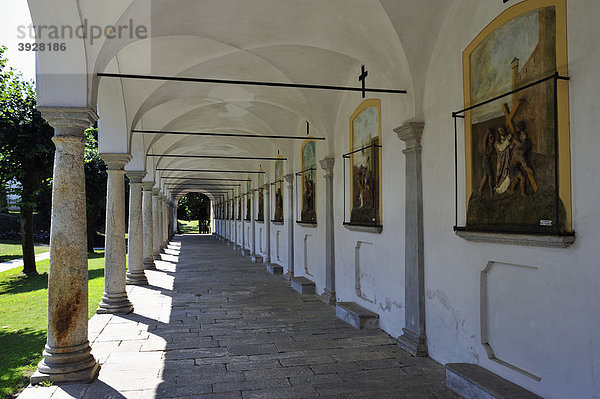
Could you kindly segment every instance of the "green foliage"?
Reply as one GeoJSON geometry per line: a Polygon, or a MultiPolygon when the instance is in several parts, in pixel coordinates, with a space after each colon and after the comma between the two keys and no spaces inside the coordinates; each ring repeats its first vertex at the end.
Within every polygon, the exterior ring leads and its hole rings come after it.
{"type": "Polygon", "coordinates": [[[98,132],[97,128],[90,128],[85,131],[86,144],[84,155],[84,159],[86,190],[87,227],[88,241],[88,251],[92,252],[98,238],[98,231],[104,231],[106,202],[106,190],[107,178],[106,165],[98,153],[98,132]]]}
{"type": "Polygon", "coordinates": [[[54,146],[51,139],[54,133],[53,128],[42,118],[41,114],[36,108],[36,98],[33,82],[24,80],[21,73],[16,72],[13,68],[7,69],[4,54],[6,47],[0,47],[0,185],[4,187],[10,181],[16,181],[20,183],[13,191],[21,198],[19,204],[21,211],[21,235],[24,264],[23,272],[27,274],[36,274],[36,268],[33,247],[34,237],[33,213],[39,198],[48,198],[47,191],[45,196],[41,196],[42,181],[49,179],[52,174],[52,170],[54,154],[54,146]]]}
{"type": "MultiPolygon", "coordinates": [[[[40,274],[33,276],[24,276],[19,274],[19,267],[0,274],[0,349],[0,398],[7,398],[28,384],[28,377],[36,368],[37,364],[40,360],[46,339],[47,323],[47,312],[48,260],[39,262],[38,267],[40,274]]],[[[94,314],[103,292],[104,284],[104,259],[103,254],[89,254],[88,267],[89,271],[88,310],[88,318],[94,314]]]]}
{"type": "Polygon", "coordinates": [[[188,193],[179,200],[178,209],[178,218],[185,220],[200,220],[198,221],[208,220],[210,213],[209,209],[210,205],[210,199],[206,195],[199,193],[188,193]],[[181,211],[181,218],[180,215],[180,209],[181,211]]]}
{"type": "Polygon", "coordinates": [[[9,181],[13,179],[21,183],[21,187],[15,192],[23,197],[20,206],[33,208],[36,204],[35,196],[40,187],[41,180],[51,178],[54,152],[54,146],[52,142],[53,130],[42,117],[36,106],[35,88],[32,82],[23,80],[22,74],[11,68],[6,70],[6,60],[4,56],[5,47],[0,47],[0,182],[3,186],[9,181]],[[27,192],[25,185],[33,185],[33,192],[27,192]]]}

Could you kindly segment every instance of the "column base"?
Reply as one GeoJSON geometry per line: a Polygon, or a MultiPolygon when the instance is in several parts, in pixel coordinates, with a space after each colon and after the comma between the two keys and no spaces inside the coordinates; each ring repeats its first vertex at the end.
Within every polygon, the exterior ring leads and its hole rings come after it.
{"type": "Polygon", "coordinates": [[[146,276],[144,272],[143,271],[140,271],[136,272],[127,272],[126,277],[126,284],[129,285],[148,285],[148,281],[146,276]]]}
{"type": "Polygon", "coordinates": [[[233,249],[234,251],[238,250],[238,248],[237,244],[234,243],[233,245],[233,249]]]}
{"type": "Polygon", "coordinates": [[[35,385],[46,381],[55,382],[73,382],[77,381],[86,382],[92,382],[98,375],[100,368],[99,362],[91,355],[91,349],[87,340],[83,344],[71,347],[53,348],[46,346],[43,353],[44,357],[38,365],[38,369],[30,378],[31,384],[35,385]]]}
{"type": "Polygon", "coordinates": [[[154,263],[154,259],[152,256],[151,258],[143,260],[143,264],[144,270],[156,270],[156,267],[154,263]]]}
{"type": "Polygon", "coordinates": [[[320,298],[323,303],[330,305],[334,305],[336,302],[336,296],[335,291],[332,291],[327,288],[325,288],[323,294],[321,294],[320,298]]]}
{"type": "Polygon", "coordinates": [[[118,294],[110,294],[104,293],[98,308],[96,312],[98,314],[127,314],[133,312],[133,304],[129,300],[126,293],[118,294]]]}
{"type": "Polygon", "coordinates": [[[289,271],[284,274],[284,278],[287,280],[292,280],[294,277],[294,273],[291,271],[289,271]]]}
{"type": "Polygon", "coordinates": [[[263,257],[255,254],[251,256],[251,262],[256,263],[263,263],[263,257]]]}
{"type": "Polygon", "coordinates": [[[405,351],[416,357],[427,357],[428,355],[427,343],[426,336],[414,333],[406,328],[403,329],[404,334],[397,339],[398,346],[405,351]]]}
{"type": "Polygon", "coordinates": [[[160,260],[162,259],[160,255],[161,254],[153,254],[152,257],[154,260],[160,260]]]}
{"type": "Polygon", "coordinates": [[[242,256],[246,256],[248,253],[246,249],[245,248],[241,248],[241,254],[242,256]]]}

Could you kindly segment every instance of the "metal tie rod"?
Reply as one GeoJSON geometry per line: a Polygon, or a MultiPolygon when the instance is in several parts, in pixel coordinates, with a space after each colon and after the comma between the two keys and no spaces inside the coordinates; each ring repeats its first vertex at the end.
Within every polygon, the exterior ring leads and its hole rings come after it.
{"type": "Polygon", "coordinates": [[[160,157],[183,158],[189,158],[212,159],[224,159],[247,160],[287,160],[287,158],[271,157],[256,157],[234,156],[228,156],[206,155],[198,155],[176,154],[148,154],[145,156],[152,157],[160,157]]]}
{"type": "Polygon", "coordinates": [[[309,89],[340,91],[365,92],[377,93],[406,94],[407,90],[401,89],[373,88],[354,87],[344,86],[322,85],[276,82],[237,80],[215,79],[186,77],[154,75],[128,74],[110,73],[97,73],[97,77],[105,77],[129,79],[156,80],[166,81],[189,82],[236,85],[257,86],[309,89]]]}
{"type": "Polygon", "coordinates": [[[277,135],[246,134],[208,132],[194,132],[172,131],[148,130],[132,130],[132,133],[145,134],[177,135],[204,136],[222,137],[253,138],[278,139],[308,140],[314,140],[318,141],[327,139],[324,137],[297,136],[277,135]]]}
{"type": "Polygon", "coordinates": [[[245,174],[249,173],[256,174],[264,174],[267,173],[263,171],[233,170],[226,170],[216,169],[212,170],[208,169],[190,169],[170,168],[157,168],[156,171],[172,171],[187,172],[210,173],[240,173],[245,174]]]}

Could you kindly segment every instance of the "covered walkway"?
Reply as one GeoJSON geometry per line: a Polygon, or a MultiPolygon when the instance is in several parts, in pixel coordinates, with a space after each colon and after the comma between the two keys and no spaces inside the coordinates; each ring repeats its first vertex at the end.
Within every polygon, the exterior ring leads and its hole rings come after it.
{"type": "Polygon", "coordinates": [[[208,398],[307,398],[322,397],[351,398],[456,398],[445,388],[443,367],[428,358],[414,358],[398,348],[395,339],[380,330],[356,330],[335,317],[335,307],[323,304],[317,295],[301,295],[292,290],[285,278],[268,274],[263,264],[253,262],[211,236],[186,235],[174,237],[157,265],[158,270],[146,270],[149,286],[128,286],[128,295],[134,306],[134,312],[126,315],[97,314],[90,320],[89,337],[94,355],[102,364],[99,378],[91,384],[65,384],[48,387],[29,387],[19,398],[169,398],[173,397],[208,398]]]}

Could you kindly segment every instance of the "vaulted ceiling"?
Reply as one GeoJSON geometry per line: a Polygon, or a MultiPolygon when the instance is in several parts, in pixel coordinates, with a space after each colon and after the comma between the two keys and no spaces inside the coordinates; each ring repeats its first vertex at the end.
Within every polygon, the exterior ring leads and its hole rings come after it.
{"type": "Polygon", "coordinates": [[[369,70],[368,86],[406,89],[409,93],[393,103],[402,117],[419,119],[422,114],[422,100],[428,63],[441,26],[453,0],[237,0],[102,0],[62,0],[58,1],[28,0],[34,23],[77,26],[83,22],[100,26],[124,24],[144,25],[149,30],[146,38],[123,36],[119,39],[67,40],[68,51],[38,54],[38,101],[40,105],[65,106],[87,106],[99,109],[100,152],[131,152],[134,157],[129,169],[147,169],[152,180],[156,166],[186,169],[256,169],[256,163],[244,160],[203,160],[183,158],[145,158],[146,153],[173,154],[206,154],[244,156],[273,156],[278,151],[293,161],[292,140],[283,140],[133,134],[134,129],[292,135],[304,135],[309,120],[312,135],[327,137],[324,153],[334,154],[340,118],[340,110],[349,93],[344,92],[237,85],[222,85],[98,77],[99,72],[317,84],[357,86],[361,64],[369,70]]]}

